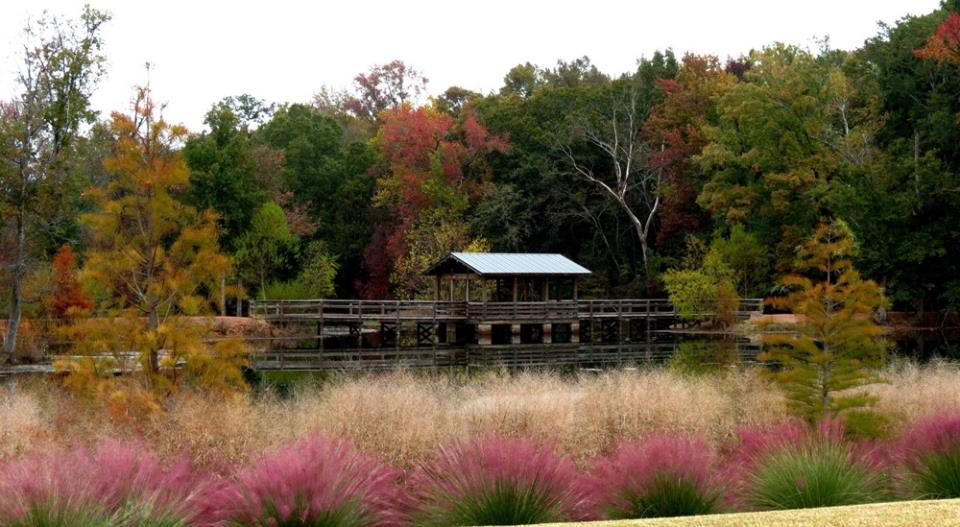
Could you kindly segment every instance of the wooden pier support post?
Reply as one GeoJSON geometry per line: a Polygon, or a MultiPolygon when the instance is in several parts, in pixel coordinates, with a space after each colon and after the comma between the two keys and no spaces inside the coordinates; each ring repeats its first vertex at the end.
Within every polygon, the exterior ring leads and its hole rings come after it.
{"type": "Polygon", "coordinates": [[[551,323],[544,323],[542,327],[542,340],[543,344],[552,344],[552,327],[553,327],[551,323]]]}
{"type": "Polygon", "coordinates": [[[480,323],[477,327],[477,333],[478,345],[483,346],[488,346],[492,344],[492,325],[488,323],[480,323]]]}
{"type": "Polygon", "coordinates": [[[511,324],[511,344],[521,344],[521,324],[511,324]]]}
{"type": "Polygon", "coordinates": [[[355,322],[349,324],[349,331],[350,337],[354,339],[357,344],[358,348],[362,347],[363,339],[363,322],[355,322]]]}

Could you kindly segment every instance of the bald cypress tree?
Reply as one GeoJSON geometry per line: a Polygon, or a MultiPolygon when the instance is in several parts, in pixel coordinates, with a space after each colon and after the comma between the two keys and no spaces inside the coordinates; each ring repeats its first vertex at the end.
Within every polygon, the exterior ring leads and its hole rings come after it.
{"type": "Polygon", "coordinates": [[[797,248],[796,272],[783,278],[781,284],[787,294],[768,300],[772,305],[792,311],[798,318],[794,332],[765,335],[766,350],[760,358],[778,365],[772,375],[785,391],[791,410],[812,424],[823,418],[838,417],[846,410],[867,408],[875,399],[858,389],[879,380],[877,369],[883,364],[887,348],[883,328],[873,320],[874,310],[887,304],[881,288],[874,281],[863,280],[851,262],[858,252],[849,226],[840,220],[818,225],[814,235],[797,248]]]}

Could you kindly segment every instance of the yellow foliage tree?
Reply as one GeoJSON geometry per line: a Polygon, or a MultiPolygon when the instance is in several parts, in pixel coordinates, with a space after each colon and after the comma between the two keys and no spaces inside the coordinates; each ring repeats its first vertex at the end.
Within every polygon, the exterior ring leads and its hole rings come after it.
{"type": "Polygon", "coordinates": [[[391,282],[394,286],[396,295],[402,299],[432,299],[434,295],[434,280],[423,274],[430,266],[449,253],[455,251],[478,252],[489,252],[489,244],[482,238],[472,237],[466,224],[456,215],[438,208],[422,214],[421,218],[403,235],[407,249],[406,253],[399,257],[391,277],[391,282]]]}
{"type": "Polygon", "coordinates": [[[778,365],[772,376],[784,388],[791,408],[800,416],[812,423],[824,418],[837,417],[846,410],[862,409],[872,404],[874,399],[859,389],[878,380],[877,369],[883,363],[887,347],[884,337],[884,329],[873,320],[874,310],[887,304],[881,288],[874,281],[862,279],[852,264],[856,249],[852,233],[842,220],[820,224],[812,237],[798,247],[797,272],[782,279],[781,284],[789,293],[785,296],[769,299],[769,303],[792,312],[798,317],[795,332],[766,334],[763,340],[768,347],[760,358],[778,365]]]}
{"type": "Polygon", "coordinates": [[[189,182],[189,171],[177,147],[187,133],[183,127],[170,125],[154,117],[154,106],[146,90],[139,90],[130,115],[113,113],[110,129],[114,137],[112,156],[104,164],[112,177],[107,187],[91,189],[87,194],[99,207],[82,219],[92,236],[83,271],[85,281],[95,287],[107,299],[100,311],[108,316],[80,321],[67,330],[74,345],[72,353],[86,358],[59,364],[69,372],[67,384],[81,392],[104,397],[121,408],[128,402],[158,400],[186,383],[227,392],[244,386],[240,368],[243,364],[242,341],[224,341],[212,346],[204,342],[205,327],[187,316],[201,314],[210,307],[200,291],[215,295],[232,262],[219,252],[215,214],[200,212],[176,199],[189,182]],[[141,395],[131,395],[138,387],[146,391],[141,395]]]}

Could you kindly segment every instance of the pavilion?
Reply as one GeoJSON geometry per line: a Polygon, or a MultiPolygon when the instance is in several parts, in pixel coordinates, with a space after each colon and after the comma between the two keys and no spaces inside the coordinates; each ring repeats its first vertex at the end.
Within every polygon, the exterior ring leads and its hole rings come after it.
{"type": "Polygon", "coordinates": [[[560,254],[526,253],[494,253],[452,252],[434,264],[424,274],[435,277],[435,300],[457,301],[538,302],[553,300],[576,300],[578,296],[579,277],[591,274],[589,270],[560,254]],[[458,292],[462,298],[456,298],[458,292]]]}

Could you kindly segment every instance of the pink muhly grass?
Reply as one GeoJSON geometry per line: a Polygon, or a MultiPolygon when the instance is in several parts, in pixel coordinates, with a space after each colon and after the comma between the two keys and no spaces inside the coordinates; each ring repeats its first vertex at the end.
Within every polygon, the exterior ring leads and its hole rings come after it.
{"type": "Polygon", "coordinates": [[[939,454],[945,454],[960,448],[960,413],[938,413],[917,421],[910,426],[903,435],[900,444],[903,453],[911,457],[918,455],[934,453],[939,454]]]}
{"type": "Polygon", "coordinates": [[[887,449],[868,442],[852,443],[846,440],[841,422],[837,420],[825,420],[813,428],[798,422],[793,422],[765,428],[746,428],[739,430],[739,442],[727,456],[727,465],[723,472],[723,478],[729,486],[728,506],[732,508],[771,508],[862,503],[878,499],[886,494],[887,449]]]}
{"type": "Polygon", "coordinates": [[[373,458],[357,451],[350,442],[314,436],[277,450],[264,457],[260,462],[238,474],[233,482],[225,483],[219,491],[212,493],[208,501],[206,516],[219,525],[270,526],[321,525],[359,527],[396,525],[402,523],[401,507],[396,483],[400,472],[373,458]]]}
{"type": "Polygon", "coordinates": [[[843,424],[836,420],[823,420],[814,428],[798,421],[790,421],[767,427],[743,427],[737,430],[738,442],[727,454],[727,474],[725,479],[739,479],[759,459],[769,454],[789,448],[795,448],[815,443],[841,444],[844,440],[843,424]]]}
{"type": "Polygon", "coordinates": [[[902,436],[897,447],[898,457],[904,466],[906,490],[915,497],[944,499],[960,497],[960,413],[940,413],[925,418],[911,425],[902,436]]]}
{"type": "Polygon", "coordinates": [[[185,522],[192,518],[195,505],[194,491],[199,487],[187,462],[164,463],[140,444],[106,441],[92,450],[82,447],[71,450],[52,448],[0,466],[0,518],[23,520],[34,511],[57,509],[68,515],[73,508],[94,508],[108,515],[117,511],[141,508],[144,514],[167,518],[178,518],[185,522]]]}
{"type": "Polygon", "coordinates": [[[512,525],[581,519],[584,501],[577,485],[577,475],[574,465],[568,458],[558,456],[551,445],[539,445],[527,439],[490,436],[467,442],[457,441],[440,449],[433,460],[421,466],[410,479],[410,488],[416,492],[419,501],[414,523],[418,525],[512,525]]]}
{"type": "Polygon", "coordinates": [[[718,511],[722,493],[716,477],[718,464],[717,456],[703,440],[661,436],[653,436],[643,441],[624,443],[610,456],[595,462],[591,474],[583,479],[593,507],[600,516],[615,519],[676,516],[713,513],[718,511]]]}

